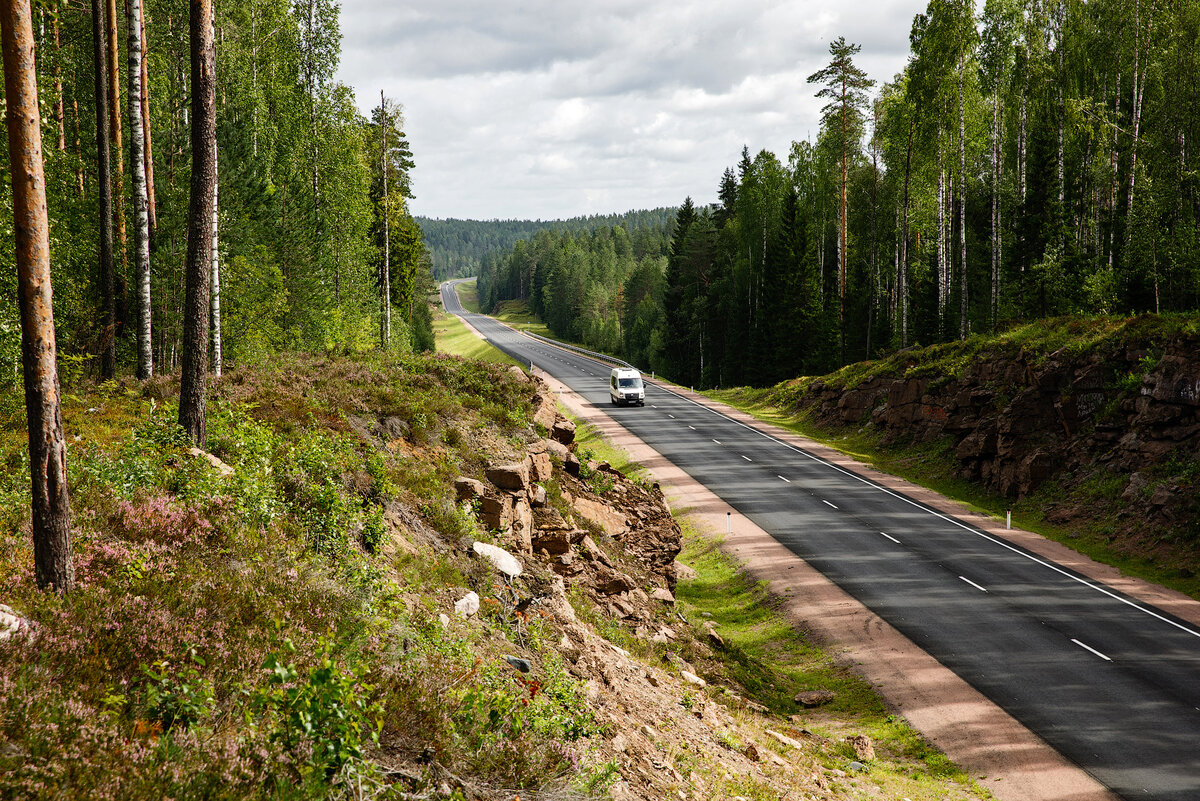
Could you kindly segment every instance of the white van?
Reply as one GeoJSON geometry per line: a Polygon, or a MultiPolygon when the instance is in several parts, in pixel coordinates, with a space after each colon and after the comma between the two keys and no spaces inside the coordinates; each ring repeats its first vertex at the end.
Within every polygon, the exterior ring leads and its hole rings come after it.
{"type": "Polygon", "coordinates": [[[635,405],[643,406],[645,398],[645,387],[640,373],[637,369],[629,368],[614,368],[610,375],[610,399],[613,405],[635,405]]]}

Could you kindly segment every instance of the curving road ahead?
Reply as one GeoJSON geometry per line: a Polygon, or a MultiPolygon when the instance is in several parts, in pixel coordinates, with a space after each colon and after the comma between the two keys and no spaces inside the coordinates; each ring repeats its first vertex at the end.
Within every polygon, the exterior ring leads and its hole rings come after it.
{"type": "MultiPolygon", "coordinates": [[[[615,408],[608,414],[817,569],[1066,756],[1125,799],[1200,800],[1200,632],[1191,625],[1123,595],[661,387],[648,382],[645,408],[615,408]]],[[[489,317],[464,312],[449,281],[441,286],[445,310],[463,317],[501,351],[548,372],[595,405],[608,405],[608,365],[520,334],[489,317]]]]}

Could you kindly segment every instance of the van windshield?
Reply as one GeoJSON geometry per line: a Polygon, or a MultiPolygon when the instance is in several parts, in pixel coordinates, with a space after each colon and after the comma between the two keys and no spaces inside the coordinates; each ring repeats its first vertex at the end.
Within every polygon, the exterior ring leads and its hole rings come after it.
{"type": "Polygon", "coordinates": [[[618,378],[618,386],[621,388],[641,388],[642,383],[640,378],[635,377],[633,378],[618,378]]]}

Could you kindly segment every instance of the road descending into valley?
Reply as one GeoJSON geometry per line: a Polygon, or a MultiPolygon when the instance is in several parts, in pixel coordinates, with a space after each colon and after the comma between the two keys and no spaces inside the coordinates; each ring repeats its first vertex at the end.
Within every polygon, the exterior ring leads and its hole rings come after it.
{"type": "MultiPolygon", "coordinates": [[[[648,381],[645,406],[606,410],[615,420],[707,487],[1117,794],[1129,800],[1200,801],[1200,629],[1053,563],[648,381]]],[[[495,346],[526,365],[532,362],[596,406],[608,406],[609,365],[516,332],[492,318],[464,311],[449,281],[441,286],[445,310],[463,317],[495,346]]]]}

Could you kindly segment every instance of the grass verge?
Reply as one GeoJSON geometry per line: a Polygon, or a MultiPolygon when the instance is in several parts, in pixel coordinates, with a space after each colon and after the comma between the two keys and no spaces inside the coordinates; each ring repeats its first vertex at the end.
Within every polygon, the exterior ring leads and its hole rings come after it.
{"type": "Polygon", "coordinates": [[[436,347],[438,351],[491,363],[506,364],[518,364],[515,360],[497,349],[485,340],[480,338],[464,324],[460,318],[446,313],[437,313],[434,320],[434,327],[436,347]]]}

